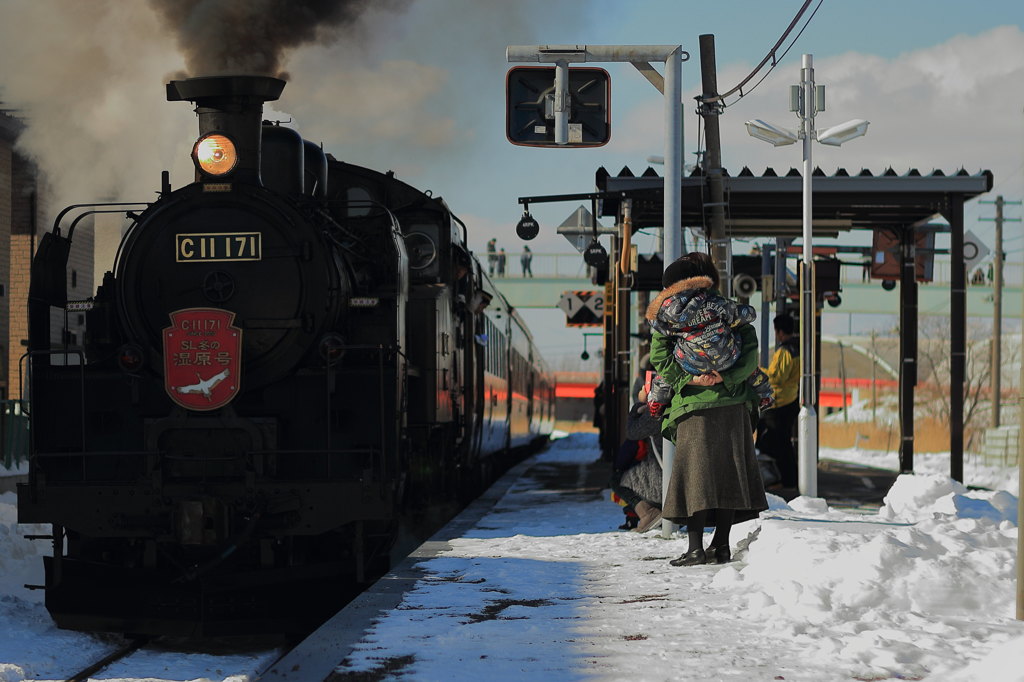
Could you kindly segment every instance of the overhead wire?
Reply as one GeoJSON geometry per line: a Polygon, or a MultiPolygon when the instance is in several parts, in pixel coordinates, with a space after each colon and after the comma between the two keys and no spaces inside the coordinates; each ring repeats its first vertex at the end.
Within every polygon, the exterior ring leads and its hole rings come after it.
{"type": "MultiPolygon", "coordinates": [[[[702,96],[697,98],[701,105],[698,109],[698,139],[697,152],[702,172],[706,172],[703,161],[702,150],[704,126],[705,121],[700,112],[701,108],[717,103],[723,109],[737,102],[754,91],[776,67],[781,60],[786,56],[802,35],[820,8],[824,0],[820,0],[793,39],[781,54],[775,56],[780,47],[786,40],[803,15],[814,0],[805,1],[783,33],[759,64],[740,83],[724,94],[706,98],[702,96]],[[759,73],[770,58],[773,64],[755,84],[748,91],[743,92],[742,88],[759,73]],[[726,104],[724,99],[739,91],[739,97],[730,104],[726,104]]],[[[704,215],[702,201],[702,224],[706,224],[707,215],[704,215]]],[[[728,237],[732,239],[732,230],[730,226],[728,237]]],[[[727,211],[729,205],[726,201],[727,211]]]]}
{"type": "Polygon", "coordinates": [[[720,102],[722,107],[728,106],[724,99],[739,91],[741,95],[731,104],[733,104],[752,92],[776,67],[796,43],[820,8],[824,0],[818,0],[818,4],[787,48],[780,55],[776,56],[778,49],[787,38],[806,10],[814,0],[806,0],[785,31],[775,44],[758,65],[741,82],[726,93],[705,99],[700,98],[702,104],[707,105],[720,102]],[[742,88],[760,72],[769,59],[773,60],[771,67],[745,94],[742,88]]]}

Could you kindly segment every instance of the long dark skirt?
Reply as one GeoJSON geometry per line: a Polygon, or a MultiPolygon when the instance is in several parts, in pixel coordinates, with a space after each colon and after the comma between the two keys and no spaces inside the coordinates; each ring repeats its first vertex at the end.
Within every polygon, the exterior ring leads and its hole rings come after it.
{"type": "Polygon", "coordinates": [[[739,404],[696,411],[685,415],[677,424],[677,434],[672,476],[667,493],[663,517],[680,524],[685,524],[687,518],[702,510],[725,509],[736,509],[735,522],[755,518],[759,512],[768,508],[761,477],[755,454],[749,413],[745,405],[739,404]]]}

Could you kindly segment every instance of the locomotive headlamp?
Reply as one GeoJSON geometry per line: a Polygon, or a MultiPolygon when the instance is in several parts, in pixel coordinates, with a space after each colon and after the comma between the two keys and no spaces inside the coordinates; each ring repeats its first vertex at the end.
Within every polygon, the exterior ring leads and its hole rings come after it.
{"type": "Polygon", "coordinates": [[[223,134],[211,133],[200,138],[195,144],[192,155],[195,162],[203,172],[213,175],[223,175],[231,171],[237,163],[238,158],[235,145],[232,140],[223,134]]]}

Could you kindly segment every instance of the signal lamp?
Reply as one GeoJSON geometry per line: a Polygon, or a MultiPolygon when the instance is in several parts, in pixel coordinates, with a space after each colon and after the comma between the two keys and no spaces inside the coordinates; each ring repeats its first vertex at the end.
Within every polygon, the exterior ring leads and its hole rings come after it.
{"type": "Polygon", "coordinates": [[[118,349],[117,358],[118,365],[122,371],[129,373],[136,373],[141,370],[144,364],[144,355],[141,348],[133,344],[127,344],[118,349]]]}
{"type": "Polygon", "coordinates": [[[232,140],[223,134],[211,133],[200,138],[195,144],[192,154],[193,159],[197,166],[205,173],[216,176],[222,176],[233,170],[237,163],[238,159],[236,148],[232,140]]]}
{"type": "Polygon", "coordinates": [[[519,237],[524,240],[533,240],[539,233],[539,225],[528,211],[524,211],[523,216],[517,225],[516,230],[519,237]]]}
{"type": "Polygon", "coordinates": [[[589,265],[595,267],[600,267],[608,263],[608,254],[604,247],[594,238],[584,252],[584,261],[589,265]]]}

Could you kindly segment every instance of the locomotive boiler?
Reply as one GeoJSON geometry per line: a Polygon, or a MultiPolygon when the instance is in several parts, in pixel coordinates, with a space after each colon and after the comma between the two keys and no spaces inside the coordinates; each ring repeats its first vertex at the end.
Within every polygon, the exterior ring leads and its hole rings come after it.
{"type": "Polygon", "coordinates": [[[194,102],[201,132],[192,149],[196,181],[172,191],[166,172],[157,200],[137,207],[98,204],[70,207],[41,240],[32,266],[26,387],[31,409],[30,474],[18,493],[19,521],[52,524],[53,556],[45,558],[46,605],[59,627],[144,634],[201,635],[300,632],[320,622],[362,587],[386,571],[398,528],[409,518],[474,497],[516,454],[545,442],[553,426],[554,386],[524,323],[495,288],[467,246],[467,230],[444,201],[384,173],[338,161],[288,127],[262,120],[262,103],[279,98],[285,82],[260,76],[216,76],[173,81],[167,85],[167,100],[194,102]],[[76,226],[93,213],[125,210],[129,222],[115,261],[90,299],[68,302],[66,275],[76,226]],[[86,315],[86,335],[80,344],[62,333],[61,321],[72,307],[86,315]]]}

